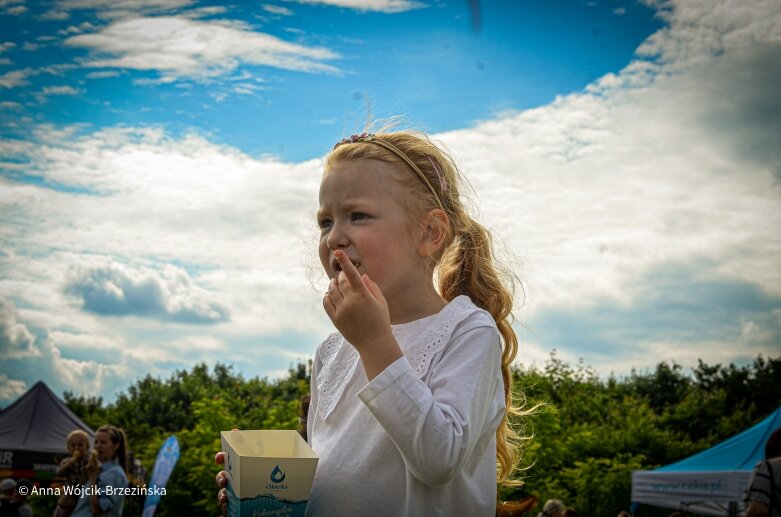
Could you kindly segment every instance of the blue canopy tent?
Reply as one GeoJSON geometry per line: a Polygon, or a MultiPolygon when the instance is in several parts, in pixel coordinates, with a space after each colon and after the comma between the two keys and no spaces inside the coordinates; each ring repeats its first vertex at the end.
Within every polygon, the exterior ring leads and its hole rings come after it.
{"type": "Polygon", "coordinates": [[[757,462],[764,459],[764,447],[771,433],[781,426],[781,406],[775,412],[758,424],[710,448],[678,462],[649,471],[634,471],[632,477],[632,505],[639,503],[680,510],[702,515],[729,516],[741,515],[744,510],[743,498],[752,471],[757,462]]]}

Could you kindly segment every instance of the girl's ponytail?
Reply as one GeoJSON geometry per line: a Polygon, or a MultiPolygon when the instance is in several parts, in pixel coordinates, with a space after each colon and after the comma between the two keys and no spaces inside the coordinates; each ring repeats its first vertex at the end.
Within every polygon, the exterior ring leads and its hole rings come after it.
{"type": "Polygon", "coordinates": [[[442,257],[438,269],[439,289],[445,299],[449,301],[460,295],[467,295],[479,307],[490,313],[497,325],[503,344],[501,371],[504,383],[506,412],[496,433],[497,443],[497,481],[505,485],[514,486],[521,483],[510,479],[520,460],[520,446],[523,439],[512,427],[509,420],[510,415],[522,415],[521,411],[513,405],[513,384],[510,366],[517,353],[518,341],[511,324],[512,316],[513,292],[505,286],[514,284],[512,274],[496,266],[493,257],[491,234],[462,210],[455,231],[455,238],[442,257]]]}

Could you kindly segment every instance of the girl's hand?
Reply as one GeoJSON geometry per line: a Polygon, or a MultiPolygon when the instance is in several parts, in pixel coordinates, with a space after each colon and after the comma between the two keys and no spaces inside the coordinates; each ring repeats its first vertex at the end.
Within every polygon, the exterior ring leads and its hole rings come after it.
{"type": "Polygon", "coordinates": [[[338,275],[331,280],[323,302],[325,310],[329,317],[345,339],[359,349],[366,343],[376,339],[382,333],[390,333],[390,318],[386,301],[379,287],[366,275],[361,276],[355,267],[343,251],[337,250],[334,255],[342,270],[338,275]]]}
{"type": "Polygon", "coordinates": [[[354,346],[359,353],[368,378],[372,379],[389,365],[403,355],[391,331],[388,306],[379,286],[366,275],[361,276],[346,254],[341,250],[335,250],[334,255],[342,270],[331,282],[323,301],[324,308],[329,317],[345,339],[354,346]]]}
{"type": "MultiPolygon", "coordinates": [[[[227,484],[227,474],[225,470],[221,470],[216,476],[215,480],[220,490],[219,489],[217,497],[220,508],[221,515],[227,516],[227,508],[228,500],[226,488],[227,484]]],[[[215,463],[220,465],[224,464],[225,458],[225,453],[221,451],[215,454],[215,463]]]]}

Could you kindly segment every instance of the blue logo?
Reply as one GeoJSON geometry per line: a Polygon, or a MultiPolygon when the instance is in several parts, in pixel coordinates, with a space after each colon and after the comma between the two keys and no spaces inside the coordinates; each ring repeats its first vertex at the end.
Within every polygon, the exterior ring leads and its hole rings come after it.
{"type": "Polygon", "coordinates": [[[270,478],[273,483],[278,484],[283,482],[286,476],[284,472],[280,468],[278,464],[271,473],[270,478]]]}

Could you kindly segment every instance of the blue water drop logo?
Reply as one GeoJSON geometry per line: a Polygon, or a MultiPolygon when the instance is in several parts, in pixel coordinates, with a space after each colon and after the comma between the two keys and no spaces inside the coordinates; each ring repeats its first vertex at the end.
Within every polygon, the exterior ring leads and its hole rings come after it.
{"type": "Polygon", "coordinates": [[[280,468],[278,464],[273,470],[271,474],[270,478],[272,482],[277,484],[283,482],[285,478],[285,474],[280,468]]]}

